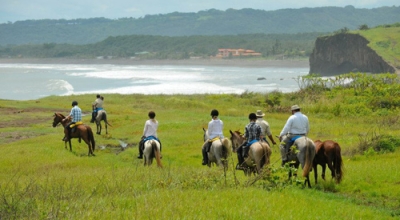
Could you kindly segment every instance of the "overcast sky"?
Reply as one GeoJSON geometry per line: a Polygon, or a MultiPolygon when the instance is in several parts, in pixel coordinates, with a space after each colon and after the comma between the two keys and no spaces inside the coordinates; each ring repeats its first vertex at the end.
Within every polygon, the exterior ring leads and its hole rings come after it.
{"type": "Polygon", "coordinates": [[[399,0],[338,0],[334,1],[330,0],[237,0],[138,0],[0,0],[0,23],[13,22],[23,20],[36,19],[67,19],[86,18],[103,17],[112,19],[128,17],[138,18],[146,15],[163,14],[174,12],[196,12],[211,9],[225,10],[230,8],[235,9],[241,9],[246,8],[259,9],[268,11],[287,8],[293,8],[334,6],[343,7],[347,5],[352,5],[357,8],[374,8],[384,6],[400,6],[399,0]]]}

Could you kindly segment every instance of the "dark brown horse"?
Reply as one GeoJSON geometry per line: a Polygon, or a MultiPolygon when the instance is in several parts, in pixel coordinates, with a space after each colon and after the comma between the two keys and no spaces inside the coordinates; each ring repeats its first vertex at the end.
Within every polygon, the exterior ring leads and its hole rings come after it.
{"type": "Polygon", "coordinates": [[[343,161],[341,155],[341,149],[338,143],[334,141],[330,140],[323,141],[318,140],[314,141],[316,147],[316,154],[313,165],[314,171],[315,183],[317,183],[318,174],[317,173],[317,165],[322,165],[322,179],[326,180],[325,177],[326,163],[331,171],[331,175],[333,179],[335,179],[336,183],[340,183],[343,177],[343,161]]]}
{"type": "MultiPolygon", "coordinates": [[[[250,147],[249,152],[247,157],[242,165],[243,166],[245,167],[244,171],[245,175],[249,176],[253,173],[254,174],[260,174],[263,167],[270,164],[270,157],[272,153],[272,151],[270,147],[267,142],[263,141],[259,141],[255,143],[253,143],[250,147]]],[[[245,140],[243,136],[239,131],[235,131],[233,132],[230,130],[232,146],[233,151],[236,152],[239,147],[243,144],[245,140]]]]}
{"type": "MultiPolygon", "coordinates": [[[[94,156],[95,144],[94,136],[91,128],[87,125],[78,125],[75,130],[76,131],[71,133],[71,138],[79,138],[79,143],[82,138],[88,146],[89,149],[88,156],[94,156]]],[[[69,124],[69,120],[64,120],[66,117],[60,113],[54,113],[53,127],[56,127],[59,123],[63,124],[65,136],[66,134],[67,136],[65,127],[69,124]]],[[[72,151],[71,140],[72,139],[70,139],[65,141],[65,148],[67,148],[67,141],[69,142],[70,151],[72,151]]]]}
{"type": "Polygon", "coordinates": [[[97,126],[97,130],[96,134],[101,134],[102,127],[101,122],[103,119],[105,126],[106,134],[108,134],[107,127],[109,124],[110,126],[112,125],[108,123],[107,118],[107,114],[105,110],[99,110],[97,113],[97,115],[95,119],[95,121],[97,126]]]}

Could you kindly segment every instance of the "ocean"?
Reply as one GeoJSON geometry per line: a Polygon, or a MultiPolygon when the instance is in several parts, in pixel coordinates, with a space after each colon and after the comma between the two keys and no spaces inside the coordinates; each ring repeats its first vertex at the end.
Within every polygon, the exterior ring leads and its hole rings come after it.
{"type": "Polygon", "coordinates": [[[122,65],[100,64],[0,64],[1,85],[0,90],[0,99],[19,100],[33,100],[52,95],[63,96],[74,94],[93,94],[97,93],[104,94],[110,93],[127,94],[238,94],[245,92],[259,92],[264,93],[273,91],[290,92],[300,89],[297,83],[297,78],[308,74],[309,68],[256,67],[201,66],[163,65],[122,65]]]}

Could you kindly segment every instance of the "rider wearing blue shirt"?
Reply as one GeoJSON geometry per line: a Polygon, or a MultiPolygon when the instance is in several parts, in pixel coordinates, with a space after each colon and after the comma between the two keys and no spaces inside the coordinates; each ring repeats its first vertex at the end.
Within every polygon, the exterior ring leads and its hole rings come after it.
{"type": "Polygon", "coordinates": [[[242,165],[244,162],[244,158],[246,158],[248,154],[251,144],[260,140],[261,140],[262,130],[260,126],[256,123],[257,117],[255,113],[250,113],[249,116],[250,123],[245,127],[245,134],[246,142],[241,145],[237,150],[238,162],[237,169],[242,169],[242,165]]]}
{"type": "MultiPolygon", "coordinates": [[[[70,139],[72,131],[71,130],[71,125],[82,121],[82,112],[80,108],[78,107],[78,103],[77,101],[73,101],[72,104],[72,108],[70,114],[63,120],[71,119],[71,122],[65,127],[66,131],[66,135],[63,139],[63,141],[66,141],[70,139]]],[[[76,126],[72,127],[75,128],[75,127],[76,126]]]]}

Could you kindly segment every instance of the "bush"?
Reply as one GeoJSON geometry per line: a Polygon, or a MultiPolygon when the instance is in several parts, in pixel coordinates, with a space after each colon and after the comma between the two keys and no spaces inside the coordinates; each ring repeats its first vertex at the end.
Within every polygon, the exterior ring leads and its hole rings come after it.
{"type": "Polygon", "coordinates": [[[396,148],[400,146],[400,138],[395,137],[390,135],[381,135],[383,136],[378,136],[373,147],[375,151],[384,153],[387,152],[394,152],[396,148]]]}

